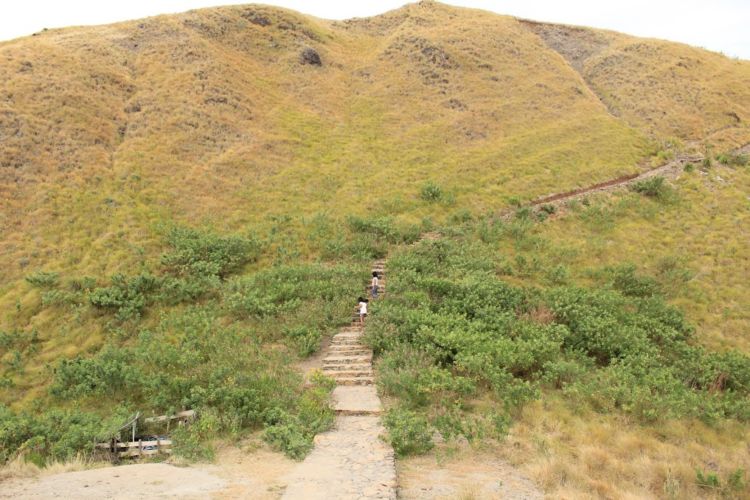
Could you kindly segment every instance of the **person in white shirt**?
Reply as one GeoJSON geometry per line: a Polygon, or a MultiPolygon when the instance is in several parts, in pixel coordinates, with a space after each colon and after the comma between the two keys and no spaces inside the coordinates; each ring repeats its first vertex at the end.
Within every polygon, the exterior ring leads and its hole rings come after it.
{"type": "Polygon", "coordinates": [[[373,299],[376,299],[378,295],[378,288],[379,282],[378,273],[375,271],[372,272],[371,289],[371,295],[373,299]]]}
{"type": "Polygon", "coordinates": [[[358,304],[359,309],[360,325],[364,325],[365,319],[367,315],[367,306],[368,302],[367,299],[360,297],[359,300],[359,306],[358,304]]]}

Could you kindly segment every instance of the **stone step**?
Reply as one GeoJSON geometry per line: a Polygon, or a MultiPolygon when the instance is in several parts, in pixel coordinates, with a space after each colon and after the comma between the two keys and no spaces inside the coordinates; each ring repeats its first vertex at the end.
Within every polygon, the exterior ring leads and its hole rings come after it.
{"type": "Polygon", "coordinates": [[[331,339],[332,343],[334,341],[343,341],[358,340],[362,339],[364,335],[361,333],[353,333],[351,334],[340,334],[334,335],[331,339]]]}
{"type": "Polygon", "coordinates": [[[330,366],[349,365],[354,364],[371,363],[372,356],[337,356],[335,357],[329,357],[323,359],[323,367],[330,366]]]}
{"type": "Polygon", "coordinates": [[[335,346],[359,346],[363,345],[360,339],[333,339],[330,344],[332,347],[335,346]]]}
{"type": "Polygon", "coordinates": [[[333,373],[341,371],[372,370],[371,364],[367,363],[363,363],[361,364],[346,364],[326,366],[322,367],[322,371],[325,373],[333,373]]]}
{"type": "Polygon", "coordinates": [[[340,378],[335,378],[337,385],[342,386],[369,386],[374,385],[374,379],[371,377],[344,377],[340,378]]]}
{"type": "Polygon", "coordinates": [[[336,415],[341,416],[378,416],[382,414],[384,410],[363,410],[341,409],[335,409],[334,411],[336,415]]]}
{"type": "Polygon", "coordinates": [[[364,347],[359,348],[343,349],[330,349],[329,352],[332,355],[359,355],[363,356],[372,354],[371,350],[364,347]]]}
{"type": "Polygon", "coordinates": [[[335,343],[332,340],[330,346],[331,348],[348,349],[361,348],[365,348],[364,340],[359,339],[349,341],[339,341],[335,343]]]}
{"type": "Polygon", "coordinates": [[[368,366],[356,368],[352,368],[347,365],[341,365],[346,369],[342,370],[322,370],[325,374],[331,377],[373,377],[372,367],[368,366]]]}
{"type": "Polygon", "coordinates": [[[349,372],[326,372],[326,376],[327,375],[337,381],[339,380],[353,378],[368,378],[372,379],[373,375],[372,371],[360,371],[362,372],[354,371],[349,372]]]}

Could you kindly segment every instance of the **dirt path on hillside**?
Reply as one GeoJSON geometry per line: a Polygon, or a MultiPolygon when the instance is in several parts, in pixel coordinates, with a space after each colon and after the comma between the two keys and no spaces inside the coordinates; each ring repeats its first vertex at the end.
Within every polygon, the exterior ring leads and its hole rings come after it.
{"type": "MultiPolygon", "coordinates": [[[[684,170],[686,164],[691,163],[697,166],[704,160],[704,156],[697,154],[691,155],[680,155],[673,160],[663,165],[641,173],[626,175],[586,187],[545,196],[532,201],[527,206],[537,210],[543,205],[551,205],[558,207],[571,200],[580,199],[592,194],[606,192],[611,192],[628,187],[632,184],[648,178],[659,176],[669,179],[676,179],[684,170]]],[[[750,143],[734,150],[734,154],[750,154],[750,143]]],[[[516,211],[506,211],[501,216],[505,218],[513,215],[516,211]]]]}
{"type": "MultiPolygon", "coordinates": [[[[685,165],[689,163],[697,164],[703,160],[703,156],[699,155],[682,155],[663,165],[639,174],[632,174],[623,176],[586,187],[560,193],[549,195],[535,200],[528,204],[532,209],[537,209],[543,205],[550,205],[558,207],[571,200],[580,199],[595,193],[611,192],[628,187],[632,184],[648,178],[659,176],[671,179],[677,178],[684,170],[685,165]]],[[[502,214],[505,216],[514,214],[512,212],[502,214]]]]}

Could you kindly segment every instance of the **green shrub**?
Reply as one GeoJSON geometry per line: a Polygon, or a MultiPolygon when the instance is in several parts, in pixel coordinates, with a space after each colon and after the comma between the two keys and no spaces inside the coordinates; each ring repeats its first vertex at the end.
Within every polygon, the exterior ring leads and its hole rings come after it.
{"type": "Polygon", "coordinates": [[[136,276],[130,277],[120,274],[111,277],[111,286],[96,288],[92,290],[89,296],[90,303],[96,307],[115,311],[117,319],[121,321],[139,318],[144,308],[152,299],[151,293],[157,289],[160,283],[159,279],[148,273],[144,273],[136,276]]]}
{"type": "Polygon", "coordinates": [[[43,292],[41,302],[44,307],[52,306],[72,305],[81,304],[85,301],[83,294],[82,293],[56,289],[54,290],[50,290],[43,292]]]}
{"type": "Polygon", "coordinates": [[[652,198],[661,199],[665,198],[669,192],[669,188],[665,182],[665,178],[660,176],[652,177],[637,181],[630,185],[630,189],[635,192],[639,193],[652,198]]]}
{"type": "Polygon", "coordinates": [[[28,283],[33,286],[39,288],[49,288],[57,286],[59,283],[59,273],[53,272],[49,272],[39,271],[29,275],[25,278],[28,283]]]}
{"type": "Polygon", "coordinates": [[[750,160],[749,156],[742,154],[729,152],[729,153],[720,154],[716,156],[716,160],[720,163],[724,165],[731,166],[747,166],[750,160]]]}
{"type": "MultiPolygon", "coordinates": [[[[622,411],[646,423],[662,418],[693,417],[710,423],[722,418],[750,419],[750,358],[735,351],[720,355],[690,345],[695,331],[681,311],[667,304],[661,294],[662,285],[683,280],[687,276],[674,259],[659,261],[657,279],[637,272],[632,264],[611,267],[598,274],[601,284],[592,288],[554,285],[558,274],[548,270],[542,282],[551,282],[551,289],[522,288],[499,280],[496,267],[503,261],[492,242],[483,243],[482,233],[488,222],[479,219],[472,230],[438,242],[425,242],[395,254],[389,261],[389,293],[378,305],[378,313],[368,322],[366,339],[380,357],[379,388],[398,402],[400,408],[415,412],[447,434],[460,433],[468,437],[488,432],[491,417],[486,411],[469,415],[462,408],[470,406],[478,393],[490,398],[506,417],[514,414],[529,401],[540,397],[539,384],[585,402],[599,411],[622,411]]],[[[517,244],[517,276],[535,276],[543,267],[536,252],[538,243],[526,237],[517,244]]]]}
{"type": "Polygon", "coordinates": [[[175,456],[181,457],[189,461],[196,462],[196,461],[209,462],[213,460],[215,455],[213,447],[210,441],[216,438],[217,433],[220,429],[219,419],[215,412],[208,410],[203,410],[198,413],[198,418],[189,424],[177,428],[172,432],[171,437],[173,442],[172,449],[175,456]]]}
{"type": "Polygon", "coordinates": [[[715,489],[719,489],[721,485],[720,480],[717,474],[712,472],[706,473],[699,469],[696,469],[696,483],[702,488],[715,489]]]}
{"type": "Polygon", "coordinates": [[[291,340],[296,347],[300,357],[307,357],[319,349],[322,336],[320,331],[316,328],[300,325],[296,326],[290,327],[284,327],[283,332],[284,336],[291,340]]]}
{"type": "Polygon", "coordinates": [[[330,391],[333,387],[328,381],[322,382],[319,377],[313,381],[318,383],[303,394],[299,401],[297,415],[293,415],[282,409],[278,408],[272,409],[265,414],[266,427],[263,433],[263,439],[276,449],[285,453],[289,457],[301,461],[313,447],[313,439],[316,434],[329,429],[333,423],[334,415],[330,405],[330,391]]]}
{"type": "Polygon", "coordinates": [[[443,191],[439,186],[434,183],[430,181],[423,185],[420,192],[420,198],[423,200],[431,203],[440,201],[443,197],[443,191]]]}
{"type": "Polygon", "coordinates": [[[386,427],[388,431],[388,435],[387,439],[398,456],[402,457],[404,456],[424,454],[435,446],[432,440],[432,429],[426,419],[413,411],[397,408],[393,408],[387,412],[384,421],[386,427]]]}
{"type": "Polygon", "coordinates": [[[689,162],[684,165],[683,170],[684,172],[689,173],[693,172],[695,169],[695,167],[693,163],[692,163],[689,162]]]}
{"type": "Polygon", "coordinates": [[[210,232],[205,232],[190,228],[176,227],[168,231],[167,238],[168,244],[172,247],[171,251],[162,256],[161,262],[169,271],[181,276],[214,277],[224,278],[228,275],[239,270],[246,263],[257,259],[260,253],[260,243],[252,237],[228,236],[222,237],[210,232]]]}
{"type": "Polygon", "coordinates": [[[552,204],[544,204],[540,206],[540,211],[545,213],[549,215],[556,213],[556,206],[552,204]]]}
{"type": "Polygon", "coordinates": [[[610,277],[612,287],[627,296],[640,297],[647,297],[656,295],[660,293],[660,289],[656,280],[650,277],[637,274],[635,265],[631,264],[623,264],[623,265],[607,268],[604,270],[610,277]]]}
{"type": "Polygon", "coordinates": [[[70,459],[80,452],[92,452],[95,442],[106,439],[118,428],[118,423],[125,419],[121,409],[116,409],[108,419],[92,413],[87,413],[76,410],[66,410],[52,409],[37,413],[14,413],[5,406],[0,404],[0,462],[5,462],[22,452],[33,456],[36,463],[41,466],[49,459],[63,461],[70,459]]]}
{"type": "Polygon", "coordinates": [[[392,218],[382,216],[366,217],[350,216],[346,219],[348,228],[355,234],[368,235],[381,245],[384,243],[411,243],[418,239],[422,229],[417,225],[397,226],[392,218]]]}

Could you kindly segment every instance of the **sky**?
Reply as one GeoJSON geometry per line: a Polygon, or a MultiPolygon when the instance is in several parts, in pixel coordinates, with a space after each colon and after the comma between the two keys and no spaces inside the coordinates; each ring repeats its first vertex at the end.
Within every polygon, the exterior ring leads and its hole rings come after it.
{"type": "MultiPolygon", "coordinates": [[[[447,0],[443,3],[476,8],[535,20],[604,28],[638,36],[659,38],[686,43],[722,53],[728,56],[750,60],[750,0],[447,0]]],[[[16,1],[4,0],[0,6],[0,41],[31,34],[42,29],[78,25],[103,24],[167,13],[174,13],[209,6],[249,3],[226,0],[28,0],[16,1]]],[[[262,0],[257,2],[285,7],[326,19],[341,19],[371,16],[400,7],[408,0],[350,0],[344,1],[322,0],[262,0]]]]}

